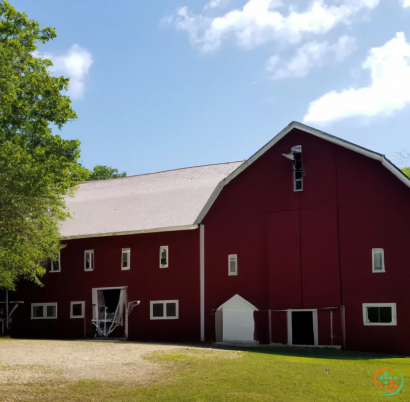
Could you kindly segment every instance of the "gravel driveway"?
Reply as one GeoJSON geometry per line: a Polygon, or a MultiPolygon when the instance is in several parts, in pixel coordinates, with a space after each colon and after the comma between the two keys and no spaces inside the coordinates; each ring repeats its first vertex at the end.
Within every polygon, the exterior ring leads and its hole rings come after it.
{"type": "Polygon", "coordinates": [[[154,382],[161,373],[161,368],[154,363],[142,359],[142,355],[155,351],[176,349],[179,346],[168,345],[133,343],[109,341],[69,341],[35,340],[12,340],[0,341],[0,385],[22,384],[33,382],[54,380],[58,379],[72,381],[86,379],[110,381],[131,382],[135,384],[148,384],[154,382]]]}

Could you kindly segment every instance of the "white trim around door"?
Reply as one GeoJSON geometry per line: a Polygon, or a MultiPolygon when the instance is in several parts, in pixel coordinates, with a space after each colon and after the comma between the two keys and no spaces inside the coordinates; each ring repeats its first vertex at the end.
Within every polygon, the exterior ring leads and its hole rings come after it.
{"type": "Polygon", "coordinates": [[[293,338],[292,327],[292,312],[307,312],[312,311],[313,327],[314,341],[314,345],[294,345],[295,346],[306,346],[310,347],[314,346],[318,346],[318,324],[317,309],[293,309],[291,310],[287,310],[287,325],[288,341],[288,345],[291,346],[294,344],[292,342],[293,338]]]}

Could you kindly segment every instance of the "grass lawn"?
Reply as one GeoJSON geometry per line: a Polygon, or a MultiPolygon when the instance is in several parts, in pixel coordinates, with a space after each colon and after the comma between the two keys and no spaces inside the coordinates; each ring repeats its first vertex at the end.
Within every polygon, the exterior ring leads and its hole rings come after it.
{"type": "Polygon", "coordinates": [[[379,394],[373,382],[374,375],[380,368],[388,366],[400,370],[404,378],[404,385],[400,393],[387,400],[396,401],[410,401],[410,359],[326,350],[271,348],[242,351],[227,350],[185,349],[152,353],[144,357],[159,364],[166,368],[164,379],[155,385],[134,387],[130,384],[115,384],[106,382],[84,381],[73,383],[42,383],[22,385],[7,389],[7,385],[2,387],[1,400],[70,401],[285,401],[361,401],[383,401],[385,397],[379,394]]]}

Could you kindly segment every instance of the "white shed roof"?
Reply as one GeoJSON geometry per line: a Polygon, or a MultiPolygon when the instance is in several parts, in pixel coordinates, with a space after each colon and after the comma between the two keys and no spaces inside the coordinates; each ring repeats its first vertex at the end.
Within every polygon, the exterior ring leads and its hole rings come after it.
{"type": "Polygon", "coordinates": [[[189,229],[195,228],[196,220],[219,183],[244,162],[227,163],[194,167],[108,180],[92,181],[80,184],[73,197],[67,197],[66,204],[73,219],[66,219],[61,226],[60,233],[63,238],[75,238],[124,234],[159,231],[189,229]]]}

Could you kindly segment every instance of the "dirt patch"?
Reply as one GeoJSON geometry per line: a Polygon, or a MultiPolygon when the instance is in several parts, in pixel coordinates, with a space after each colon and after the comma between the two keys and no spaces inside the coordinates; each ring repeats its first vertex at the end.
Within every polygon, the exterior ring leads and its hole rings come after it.
{"type": "Polygon", "coordinates": [[[122,382],[131,382],[136,385],[144,385],[156,382],[164,368],[154,362],[142,358],[143,355],[156,351],[163,351],[175,349],[174,345],[147,344],[116,342],[25,340],[0,342],[0,385],[25,384],[35,382],[43,382],[59,380],[63,381],[94,380],[122,382]]]}

